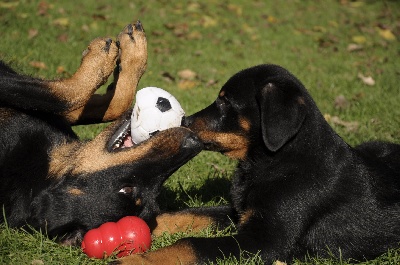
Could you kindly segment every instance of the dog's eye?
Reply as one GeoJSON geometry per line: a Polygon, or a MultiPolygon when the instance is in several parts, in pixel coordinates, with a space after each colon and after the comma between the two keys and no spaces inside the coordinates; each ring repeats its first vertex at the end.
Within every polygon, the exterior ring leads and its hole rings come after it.
{"type": "Polygon", "coordinates": [[[119,193],[126,195],[132,195],[134,192],[135,188],[131,186],[126,186],[119,190],[119,193]]]}

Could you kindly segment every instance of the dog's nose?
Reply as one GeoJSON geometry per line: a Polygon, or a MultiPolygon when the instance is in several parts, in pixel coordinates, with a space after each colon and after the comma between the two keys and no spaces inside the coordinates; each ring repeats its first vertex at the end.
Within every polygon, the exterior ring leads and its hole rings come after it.
{"type": "Polygon", "coordinates": [[[181,126],[185,127],[189,127],[193,122],[193,118],[190,118],[193,116],[186,117],[185,115],[182,119],[181,126]]]}
{"type": "Polygon", "coordinates": [[[182,148],[193,149],[199,149],[199,150],[203,149],[203,145],[201,140],[195,134],[191,134],[187,136],[186,136],[182,144],[182,148]]]}

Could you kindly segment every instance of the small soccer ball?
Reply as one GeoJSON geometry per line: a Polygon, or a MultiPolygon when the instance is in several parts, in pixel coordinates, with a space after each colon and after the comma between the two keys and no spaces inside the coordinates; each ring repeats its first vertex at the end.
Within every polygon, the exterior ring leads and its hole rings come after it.
{"type": "Polygon", "coordinates": [[[132,141],[137,144],[151,137],[154,133],[170,128],[180,126],[185,113],[176,98],[166,91],[160,88],[154,87],[147,87],[138,91],[136,95],[136,102],[133,109],[131,120],[131,131],[132,141]]]}

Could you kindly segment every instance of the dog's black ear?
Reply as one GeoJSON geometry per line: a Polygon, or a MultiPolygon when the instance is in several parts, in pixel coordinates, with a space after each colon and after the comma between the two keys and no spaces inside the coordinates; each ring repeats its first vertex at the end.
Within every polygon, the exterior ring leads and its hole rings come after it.
{"type": "Polygon", "coordinates": [[[268,149],[274,152],[279,149],[298,132],[301,127],[306,115],[306,108],[304,99],[300,90],[297,84],[286,81],[288,82],[278,84],[274,83],[268,83],[261,91],[260,107],[261,109],[261,126],[263,139],[264,143],[268,149]]]}

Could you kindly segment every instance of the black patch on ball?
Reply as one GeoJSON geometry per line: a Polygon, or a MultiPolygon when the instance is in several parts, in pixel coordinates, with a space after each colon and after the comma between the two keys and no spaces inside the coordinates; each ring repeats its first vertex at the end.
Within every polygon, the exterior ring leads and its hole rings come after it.
{"type": "Polygon", "coordinates": [[[170,103],[168,99],[161,97],[159,97],[157,101],[156,106],[161,112],[165,112],[171,109],[172,108],[170,103]]]}

